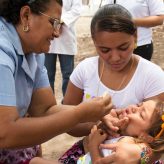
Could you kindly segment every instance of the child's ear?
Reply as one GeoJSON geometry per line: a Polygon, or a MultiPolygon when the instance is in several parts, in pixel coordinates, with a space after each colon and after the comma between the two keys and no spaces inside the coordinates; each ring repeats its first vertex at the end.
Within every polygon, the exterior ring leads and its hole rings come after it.
{"type": "Polygon", "coordinates": [[[142,132],[139,136],[138,138],[142,140],[147,143],[149,143],[153,142],[154,138],[145,132],[142,132]]]}

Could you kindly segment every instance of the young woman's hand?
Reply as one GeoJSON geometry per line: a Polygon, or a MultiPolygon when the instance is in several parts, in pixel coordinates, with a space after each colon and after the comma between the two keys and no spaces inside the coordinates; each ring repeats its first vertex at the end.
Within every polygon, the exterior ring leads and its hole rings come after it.
{"type": "Polygon", "coordinates": [[[113,150],[113,153],[110,155],[106,157],[100,158],[94,163],[96,164],[110,164],[108,163],[117,164],[125,163],[128,164],[135,164],[140,162],[140,155],[142,150],[141,149],[137,144],[130,143],[116,142],[118,143],[110,144],[102,144],[101,143],[100,148],[113,150]]]}
{"type": "Polygon", "coordinates": [[[94,162],[96,161],[100,158],[102,158],[100,151],[100,148],[99,147],[102,142],[107,138],[107,134],[106,133],[105,134],[103,130],[99,129],[98,130],[96,124],[91,130],[91,132],[88,138],[88,149],[90,153],[92,161],[92,163],[96,163],[94,162]]]}
{"type": "Polygon", "coordinates": [[[77,111],[77,115],[81,123],[89,121],[88,122],[94,121],[92,122],[94,122],[99,120],[107,114],[109,113],[113,106],[112,102],[111,101],[111,97],[109,95],[105,95],[107,96],[94,98],[88,101],[82,103],[78,105],[79,110],[78,108],[77,111]]]}
{"type": "Polygon", "coordinates": [[[101,143],[107,138],[107,134],[102,130],[97,128],[97,127],[95,124],[94,126],[91,130],[91,133],[89,135],[89,142],[88,140],[89,143],[88,144],[89,150],[93,150],[91,149],[96,147],[97,149],[101,143]]]}

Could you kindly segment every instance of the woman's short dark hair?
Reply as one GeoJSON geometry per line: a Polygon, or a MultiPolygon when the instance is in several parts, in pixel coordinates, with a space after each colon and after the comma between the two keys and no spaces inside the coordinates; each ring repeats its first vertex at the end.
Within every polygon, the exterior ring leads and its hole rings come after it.
{"type": "Polygon", "coordinates": [[[109,4],[100,8],[95,14],[92,19],[91,24],[91,34],[93,39],[94,37],[96,32],[102,31],[113,32],[125,32],[125,33],[133,35],[136,31],[136,27],[134,23],[131,15],[128,10],[121,6],[122,5],[114,4],[109,4]]]}
{"type": "MultiPolygon", "coordinates": [[[[7,21],[15,25],[18,24],[18,23],[20,19],[20,11],[22,7],[26,5],[30,6],[31,10],[34,14],[38,14],[39,16],[39,11],[43,12],[47,10],[47,6],[52,0],[0,0],[0,16],[4,17],[7,21]]],[[[54,0],[55,1],[62,6],[63,5],[62,0],[54,0]]]]}

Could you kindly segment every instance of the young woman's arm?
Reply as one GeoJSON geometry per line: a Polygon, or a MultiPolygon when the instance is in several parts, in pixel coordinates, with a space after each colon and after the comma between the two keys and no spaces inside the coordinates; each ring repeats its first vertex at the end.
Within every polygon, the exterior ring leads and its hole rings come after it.
{"type": "MultiPolygon", "coordinates": [[[[77,87],[70,81],[69,82],[67,88],[67,89],[66,93],[64,97],[63,104],[72,105],[76,105],[81,103],[83,98],[84,91],[77,87]]],[[[95,123],[93,122],[89,122],[87,123],[80,123],[70,129],[71,130],[67,132],[67,133],[73,136],[78,137],[89,135],[91,129],[95,123]]]]}

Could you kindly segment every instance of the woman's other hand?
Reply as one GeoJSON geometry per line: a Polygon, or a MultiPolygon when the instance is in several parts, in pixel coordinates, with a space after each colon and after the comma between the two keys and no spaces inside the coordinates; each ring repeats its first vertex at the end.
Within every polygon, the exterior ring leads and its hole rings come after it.
{"type": "Polygon", "coordinates": [[[110,144],[102,144],[101,143],[100,148],[113,150],[113,153],[110,155],[106,157],[100,158],[94,163],[97,164],[107,164],[111,163],[118,164],[124,163],[129,164],[135,164],[140,162],[140,155],[142,150],[141,149],[138,144],[132,143],[128,143],[120,142],[116,142],[118,143],[110,144]]]}

